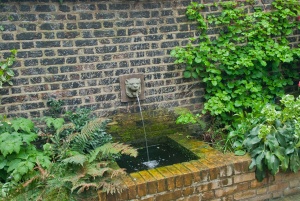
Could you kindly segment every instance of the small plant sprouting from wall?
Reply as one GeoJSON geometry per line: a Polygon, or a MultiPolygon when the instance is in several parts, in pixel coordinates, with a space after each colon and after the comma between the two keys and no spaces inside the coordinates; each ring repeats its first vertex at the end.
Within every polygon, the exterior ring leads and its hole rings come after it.
{"type": "Polygon", "coordinates": [[[8,84],[13,85],[13,82],[12,84],[11,79],[14,75],[14,73],[13,71],[10,67],[14,64],[15,60],[15,55],[16,57],[17,50],[11,50],[11,56],[9,57],[4,61],[0,62],[0,88],[2,88],[3,84],[8,83],[8,84]]]}

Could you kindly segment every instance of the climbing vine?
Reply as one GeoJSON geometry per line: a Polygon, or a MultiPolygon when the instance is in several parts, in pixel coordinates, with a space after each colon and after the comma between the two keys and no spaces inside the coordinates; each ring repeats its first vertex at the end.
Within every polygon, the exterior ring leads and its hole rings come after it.
{"type": "Polygon", "coordinates": [[[185,64],[184,78],[201,78],[206,85],[206,91],[204,108],[203,113],[210,112],[212,115],[220,117],[225,123],[232,120],[233,114],[241,113],[244,111],[250,111],[258,106],[268,102],[273,102],[276,97],[281,97],[284,93],[285,86],[292,85],[294,80],[298,77],[297,64],[300,54],[300,48],[291,48],[289,38],[299,27],[299,22],[295,19],[300,11],[300,7],[297,0],[274,0],[271,10],[265,10],[265,7],[256,7],[250,3],[250,7],[231,1],[210,5],[199,4],[194,2],[189,5],[186,12],[188,19],[197,21],[200,33],[199,39],[193,38],[192,42],[199,41],[199,45],[194,45],[190,44],[186,47],[176,47],[170,54],[176,58],[176,64],[185,64]],[[214,6],[219,7],[222,11],[217,15],[211,14],[204,16],[200,12],[207,6],[214,6]],[[218,37],[210,40],[208,32],[214,30],[219,33],[218,37]],[[252,11],[249,14],[248,9],[252,11]]]}

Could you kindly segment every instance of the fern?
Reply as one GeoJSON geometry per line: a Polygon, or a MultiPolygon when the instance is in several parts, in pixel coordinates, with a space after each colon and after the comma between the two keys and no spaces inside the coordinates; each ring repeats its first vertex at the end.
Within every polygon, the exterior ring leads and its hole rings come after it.
{"type": "Polygon", "coordinates": [[[111,120],[98,118],[87,123],[82,129],[80,133],[77,133],[76,138],[75,136],[74,140],[71,145],[74,150],[76,150],[81,153],[88,153],[89,151],[94,149],[106,143],[111,141],[112,139],[111,135],[107,134],[105,130],[106,130],[107,123],[111,120]]]}
{"type": "Polygon", "coordinates": [[[78,154],[67,158],[63,160],[62,159],[62,163],[69,164],[71,163],[76,164],[80,164],[82,167],[83,165],[87,160],[86,156],[82,154],[78,154]]]}

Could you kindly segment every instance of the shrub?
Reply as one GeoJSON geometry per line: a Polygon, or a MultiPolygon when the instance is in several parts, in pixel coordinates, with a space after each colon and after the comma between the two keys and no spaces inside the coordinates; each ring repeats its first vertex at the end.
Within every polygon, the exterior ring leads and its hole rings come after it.
{"type": "Polygon", "coordinates": [[[276,105],[268,104],[263,107],[260,112],[247,118],[251,120],[245,130],[245,138],[243,142],[243,146],[252,158],[252,162],[249,168],[256,167],[256,177],[260,182],[265,176],[268,169],[274,176],[280,169],[284,171],[290,170],[296,173],[300,168],[300,160],[299,156],[300,152],[300,97],[295,99],[293,95],[285,95],[281,100],[281,105],[276,105]]]}

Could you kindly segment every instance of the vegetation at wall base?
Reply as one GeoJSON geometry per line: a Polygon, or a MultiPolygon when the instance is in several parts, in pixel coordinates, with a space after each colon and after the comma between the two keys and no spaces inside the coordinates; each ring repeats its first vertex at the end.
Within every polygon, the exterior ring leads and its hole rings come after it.
{"type": "Polygon", "coordinates": [[[268,104],[263,107],[260,112],[248,117],[250,123],[245,130],[245,138],[242,143],[244,149],[249,153],[252,158],[252,162],[249,168],[251,169],[256,167],[256,177],[260,182],[266,175],[267,169],[273,176],[280,171],[278,170],[286,171],[288,170],[296,172],[300,169],[300,156],[299,158],[300,150],[300,97],[295,98],[291,95],[285,95],[280,101],[281,105],[276,105],[268,104]]]}
{"type": "MultiPolygon", "coordinates": [[[[127,173],[122,169],[116,167],[115,161],[122,153],[136,157],[137,151],[130,146],[120,143],[113,143],[111,137],[106,131],[106,127],[109,120],[99,118],[85,119],[85,124],[78,129],[72,122],[66,123],[63,118],[50,117],[46,117],[42,119],[46,124],[47,129],[43,130],[50,133],[44,133],[42,129],[37,129],[31,120],[23,118],[18,118],[11,120],[2,117],[0,124],[0,188],[1,190],[0,199],[7,200],[74,200],[89,199],[97,194],[98,190],[113,194],[117,192],[121,192],[124,187],[120,179],[127,173]],[[37,146],[36,140],[44,143],[37,146]],[[48,138],[42,140],[39,138],[48,138]]],[[[87,111],[80,109],[73,112],[72,120],[79,119],[83,121],[84,118],[75,115],[76,111],[80,113],[87,111]]],[[[89,116],[88,112],[84,117],[89,116]]]]}

